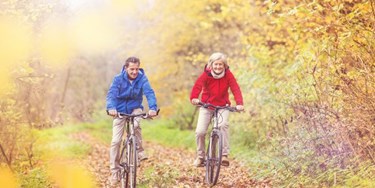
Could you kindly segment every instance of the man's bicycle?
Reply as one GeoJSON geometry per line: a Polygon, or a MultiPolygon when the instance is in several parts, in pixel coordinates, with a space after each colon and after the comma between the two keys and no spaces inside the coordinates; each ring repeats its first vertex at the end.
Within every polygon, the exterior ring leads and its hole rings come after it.
{"type": "Polygon", "coordinates": [[[206,154],[205,165],[206,169],[205,178],[207,183],[211,186],[216,185],[219,176],[222,159],[222,151],[223,143],[222,139],[223,139],[218,124],[219,126],[219,110],[224,109],[226,109],[232,112],[238,112],[235,107],[225,106],[217,106],[207,103],[205,103],[199,102],[198,105],[205,108],[213,109],[214,111],[214,115],[212,119],[213,128],[210,134],[209,141],[206,154]]]}
{"type": "MultiPolygon", "coordinates": [[[[137,117],[144,119],[153,119],[147,113],[133,114],[120,113],[118,113],[118,118],[126,118],[125,125],[126,137],[123,141],[120,156],[120,162],[119,160],[120,168],[120,178],[121,188],[125,188],[129,187],[132,188],[136,187],[137,164],[138,162],[138,150],[137,152],[138,144],[137,139],[134,132],[134,124],[137,117]]],[[[157,112],[157,116],[160,110],[160,108],[157,112]]]]}

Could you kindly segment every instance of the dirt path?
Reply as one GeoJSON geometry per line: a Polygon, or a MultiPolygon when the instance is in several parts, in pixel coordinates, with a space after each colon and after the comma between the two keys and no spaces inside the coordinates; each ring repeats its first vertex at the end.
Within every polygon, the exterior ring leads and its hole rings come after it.
{"type": "MultiPolygon", "coordinates": [[[[205,168],[197,168],[192,165],[195,155],[194,153],[182,149],[170,148],[162,146],[152,142],[145,142],[144,146],[149,157],[148,161],[143,161],[138,171],[137,178],[139,187],[153,187],[157,188],[172,187],[185,188],[208,187],[204,182],[205,168]]],[[[93,149],[88,158],[84,163],[92,173],[96,176],[98,187],[110,187],[108,178],[110,174],[109,169],[109,146],[107,145],[101,144],[85,133],[73,136],[77,139],[91,143],[93,149]]],[[[229,167],[223,167],[220,172],[218,183],[215,187],[273,187],[269,182],[257,182],[249,177],[248,169],[241,165],[237,161],[231,160],[231,163],[229,167]]]]}

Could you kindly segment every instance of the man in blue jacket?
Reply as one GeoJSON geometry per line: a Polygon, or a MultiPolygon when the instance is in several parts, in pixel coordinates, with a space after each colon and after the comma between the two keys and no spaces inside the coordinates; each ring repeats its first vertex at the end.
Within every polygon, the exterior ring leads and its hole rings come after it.
{"type": "MultiPolygon", "coordinates": [[[[107,94],[107,110],[109,114],[114,117],[113,124],[113,132],[110,151],[110,162],[111,178],[110,180],[112,185],[119,183],[119,161],[120,147],[123,134],[124,124],[125,119],[116,117],[118,112],[129,114],[141,114],[144,108],[142,104],[144,94],[146,96],[149,108],[148,114],[155,117],[157,109],[157,103],[155,94],[143,69],[140,68],[140,60],[136,57],[129,57],[126,61],[120,74],[115,76],[107,94]]],[[[145,160],[147,157],[142,146],[142,138],[140,124],[140,118],[135,123],[135,134],[137,138],[139,148],[138,151],[139,160],[145,160]]]]}

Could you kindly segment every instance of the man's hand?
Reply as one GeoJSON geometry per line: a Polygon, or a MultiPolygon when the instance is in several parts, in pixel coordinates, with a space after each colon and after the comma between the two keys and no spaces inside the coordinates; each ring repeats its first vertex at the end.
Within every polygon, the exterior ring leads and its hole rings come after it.
{"type": "Polygon", "coordinates": [[[112,110],[108,110],[108,113],[109,115],[114,117],[117,116],[117,110],[115,109],[110,109],[112,110]]]}
{"type": "Polygon", "coordinates": [[[149,110],[148,114],[149,114],[150,117],[156,116],[157,114],[158,113],[154,110],[149,110]]]}
{"type": "Polygon", "coordinates": [[[195,105],[199,105],[197,104],[201,101],[199,99],[195,98],[191,100],[191,103],[195,105]]]}
{"type": "Polygon", "coordinates": [[[243,111],[244,110],[244,106],[242,105],[237,105],[236,108],[237,111],[243,111]]]}

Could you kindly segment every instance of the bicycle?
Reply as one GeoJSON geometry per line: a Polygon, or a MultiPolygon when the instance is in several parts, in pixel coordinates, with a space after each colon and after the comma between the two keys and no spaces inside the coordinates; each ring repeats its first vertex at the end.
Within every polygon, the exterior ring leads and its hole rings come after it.
{"type": "MultiPolygon", "coordinates": [[[[120,156],[120,162],[119,160],[120,168],[120,176],[121,188],[128,188],[126,187],[135,188],[136,186],[136,179],[138,158],[138,153],[137,149],[138,147],[137,143],[137,139],[134,133],[134,122],[136,121],[135,117],[139,117],[143,119],[153,119],[147,113],[133,114],[128,114],[119,112],[117,116],[120,118],[126,118],[125,125],[126,137],[123,141],[120,156]]],[[[160,109],[158,109],[156,115],[158,115],[160,109]]]]}
{"type": "Polygon", "coordinates": [[[211,186],[217,185],[216,184],[219,176],[222,159],[222,138],[223,140],[220,130],[218,126],[219,122],[218,123],[219,110],[222,109],[226,109],[232,112],[238,112],[238,111],[235,107],[225,106],[217,106],[207,103],[205,103],[199,102],[198,105],[205,108],[213,109],[214,111],[214,115],[212,119],[213,128],[210,134],[209,141],[207,148],[205,163],[204,164],[206,168],[205,178],[207,183],[211,186]]]}

